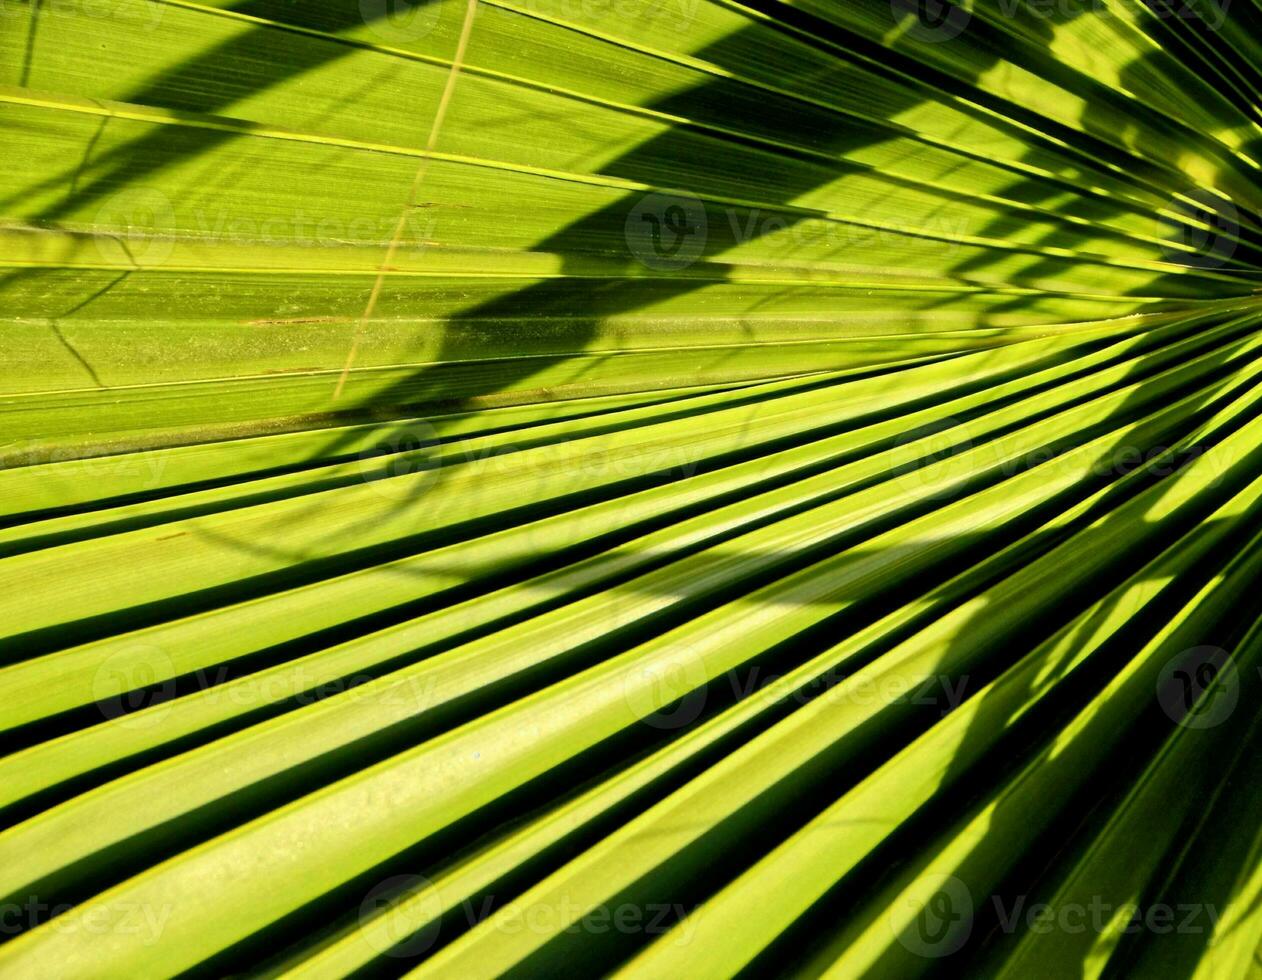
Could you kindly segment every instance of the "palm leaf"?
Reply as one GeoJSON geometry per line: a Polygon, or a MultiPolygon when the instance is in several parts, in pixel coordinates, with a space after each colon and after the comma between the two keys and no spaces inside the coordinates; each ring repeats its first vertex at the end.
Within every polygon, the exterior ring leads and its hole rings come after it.
{"type": "Polygon", "coordinates": [[[488,0],[292,4],[289,0],[20,0],[5,7],[0,58],[2,367],[0,755],[0,970],[15,976],[353,975],[726,976],[744,973],[1247,976],[1261,941],[1255,787],[1262,629],[1252,602],[1261,573],[1262,92],[1257,5],[1074,4],[664,0],[562,5],[488,0]]]}

